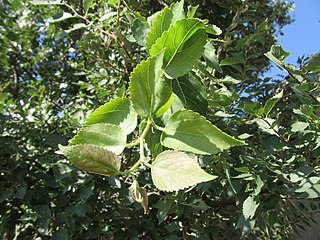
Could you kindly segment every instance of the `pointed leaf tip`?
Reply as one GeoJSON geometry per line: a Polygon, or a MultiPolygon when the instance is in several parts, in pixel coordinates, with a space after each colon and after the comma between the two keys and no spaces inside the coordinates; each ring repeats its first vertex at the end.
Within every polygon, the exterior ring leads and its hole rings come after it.
{"type": "Polygon", "coordinates": [[[153,182],[159,190],[168,191],[178,191],[199,183],[213,180],[218,177],[210,174],[209,174],[202,170],[196,160],[192,158],[185,153],[176,151],[165,151],[160,154],[156,158],[152,165],[151,172],[153,182]]]}

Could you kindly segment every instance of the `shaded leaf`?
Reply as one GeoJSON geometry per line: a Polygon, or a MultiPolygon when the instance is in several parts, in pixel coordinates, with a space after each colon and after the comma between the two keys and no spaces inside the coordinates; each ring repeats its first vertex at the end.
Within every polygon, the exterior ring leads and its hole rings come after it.
{"type": "Polygon", "coordinates": [[[104,123],[96,124],[90,125],[81,129],[75,137],[71,140],[69,145],[90,144],[98,146],[103,147],[117,154],[121,154],[126,144],[126,132],[118,126],[112,124],[104,123]]]}
{"type": "Polygon", "coordinates": [[[267,100],[267,101],[264,106],[264,113],[267,117],[268,115],[278,101],[282,98],[283,94],[283,89],[282,91],[271,98],[272,99],[267,100]]]}
{"type": "Polygon", "coordinates": [[[206,31],[208,34],[217,35],[221,35],[222,31],[220,28],[215,25],[211,24],[207,24],[205,27],[206,31]]]}
{"type": "Polygon", "coordinates": [[[124,130],[126,134],[130,134],[136,127],[137,123],[137,115],[134,110],[130,101],[130,100],[123,98],[116,98],[101,106],[89,115],[84,125],[90,125],[100,123],[108,123],[112,124],[117,125],[124,130]]]}
{"type": "Polygon", "coordinates": [[[220,62],[220,66],[225,66],[239,64],[244,64],[244,59],[241,57],[228,57],[226,58],[225,58],[220,62]]]}
{"type": "Polygon", "coordinates": [[[162,66],[163,52],[155,57],[148,58],[147,60],[141,62],[135,69],[131,74],[130,78],[129,87],[129,92],[132,99],[133,105],[135,109],[138,114],[144,117],[161,116],[169,108],[172,103],[173,99],[171,88],[167,85],[162,77],[162,66]]]}
{"type": "Polygon", "coordinates": [[[215,154],[219,152],[229,148],[235,146],[243,145],[244,143],[230,136],[223,132],[197,113],[187,110],[181,110],[174,113],[170,118],[168,122],[162,135],[161,141],[164,146],[178,150],[188,151],[199,154],[215,154]]]}
{"type": "Polygon", "coordinates": [[[85,12],[86,13],[87,13],[93,1],[94,0],[83,0],[83,5],[85,12]]]}
{"type": "Polygon", "coordinates": [[[188,18],[193,18],[194,17],[199,6],[200,5],[195,5],[197,6],[188,6],[188,10],[187,15],[188,18]]]}
{"type": "Polygon", "coordinates": [[[131,30],[132,29],[133,36],[138,44],[141,46],[145,46],[146,36],[149,29],[147,25],[146,25],[141,21],[139,19],[135,19],[132,24],[131,30]]]}
{"type": "Polygon", "coordinates": [[[202,170],[196,160],[192,158],[185,153],[176,151],[165,151],[159,154],[152,164],[151,171],[152,179],[154,184],[159,190],[168,191],[178,191],[199,183],[209,181],[214,179],[218,177],[209,174],[202,170]]]}
{"type": "Polygon", "coordinates": [[[81,169],[88,172],[101,175],[108,176],[116,175],[120,171],[121,164],[120,160],[116,154],[104,148],[96,146],[89,144],[78,144],[80,145],[64,146],[59,146],[60,151],[57,153],[61,153],[69,159],[72,164],[81,169]]]}
{"type": "Polygon", "coordinates": [[[205,46],[204,55],[205,60],[208,65],[212,68],[219,72],[219,73],[223,73],[223,71],[219,64],[219,62],[216,54],[216,50],[213,45],[209,42],[207,42],[205,46]]]}
{"type": "Polygon", "coordinates": [[[183,75],[188,72],[201,56],[204,50],[204,47],[207,37],[205,33],[204,26],[203,22],[197,19],[181,19],[173,24],[168,30],[162,34],[161,38],[159,38],[150,50],[150,55],[154,56],[160,53],[164,48],[164,58],[163,62],[165,71],[168,76],[172,78],[176,78],[183,75]]]}
{"type": "Polygon", "coordinates": [[[205,116],[207,111],[208,103],[206,97],[206,88],[199,77],[193,73],[189,73],[189,74],[184,76],[177,79],[173,79],[172,82],[172,88],[174,92],[179,98],[183,103],[186,109],[189,109],[197,112],[205,116]]]}
{"type": "Polygon", "coordinates": [[[303,67],[308,71],[314,72],[315,73],[320,72],[320,52],[317,52],[317,53],[311,56],[311,57],[306,63],[303,67]]]}

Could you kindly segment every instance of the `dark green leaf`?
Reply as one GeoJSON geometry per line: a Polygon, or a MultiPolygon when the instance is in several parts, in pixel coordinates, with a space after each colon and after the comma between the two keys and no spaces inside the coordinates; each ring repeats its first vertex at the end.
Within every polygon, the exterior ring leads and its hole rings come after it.
{"type": "Polygon", "coordinates": [[[83,5],[85,12],[86,13],[87,13],[93,1],[94,0],[83,0],[83,5]]]}
{"type": "Polygon", "coordinates": [[[281,92],[277,94],[270,99],[265,103],[264,109],[264,113],[266,117],[268,116],[270,112],[278,101],[282,98],[283,94],[283,91],[281,91],[281,92]]]}
{"type": "Polygon", "coordinates": [[[223,73],[223,71],[219,64],[219,63],[218,59],[216,55],[216,51],[213,45],[209,42],[207,42],[205,46],[204,55],[205,60],[208,65],[212,68],[219,72],[219,73],[223,73]]]}
{"type": "Polygon", "coordinates": [[[244,64],[244,59],[241,57],[228,57],[226,58],[225,58],[220,62],[220,66],[225,66],[239,64],[244,64]]]}
{"type": "Polygon", "coordinates": [[[36,5],[62,5],[62,1],[60,0],[30,0],[32,1],[27,1],[30,3],[36,5]]]}
{"type": "Polygon", "coordinates": [[[146,25],[141,21],[139,19],[135,19],[132,24],[132,29],[133,35],[137,43],[141,46],[145,46],[146,37],[148,30],[149,30],[147,25],[146,25]]]}
{"type": "Polygon", "coordinates": [[[303,67],[308,71],[316,73],[320,72],[320,52],[317,52],[317,53],[311,56],[311,57],[303,67]]]}
{"type": "Polygon", "coordinates": [[[177,79],[173,79],[172,82],[172,88],[174,92],[184,104],[185,108],[188,109],[195,111],[205,116],[207,111],[208,103],[206,97],[206,88],[199,77],[193,73],[189,73],[189,74],[184,76],[177,79]]]}

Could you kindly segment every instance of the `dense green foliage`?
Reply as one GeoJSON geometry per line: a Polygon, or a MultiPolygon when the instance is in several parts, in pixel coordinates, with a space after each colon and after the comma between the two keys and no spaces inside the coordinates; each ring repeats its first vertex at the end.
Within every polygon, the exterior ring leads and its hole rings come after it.
{"type": "Polygon", "coordinates": [[[0,105],[0,157],[1,161],[0,188],[0,236],[6,239],[30,239],[38,237],[46,239],[236,239],[242,236],[251,239],[292,239],[292,233],[310,222],[314,213],[319,212],[320,180],[319,176],[320,126],[319,118],[320,104],[319,85],[320,63],[319,52],[309,59],[298,59],[299,67],[283,64],[289,53],[274,44],[280,29],[292,20],[287,16],[292,4],[286,2],[263,0],[249,1],[217,0],[199,1],[153,1],[139,0],[30,1],[13,0],[0,2],[0,68],[1,72],[0,105]],[[263,78],[263,73],[270,68],[270,60],[285,71],[283,79],[263,78]],[[58,148],[69,160],[57,154],[58,148]]]}

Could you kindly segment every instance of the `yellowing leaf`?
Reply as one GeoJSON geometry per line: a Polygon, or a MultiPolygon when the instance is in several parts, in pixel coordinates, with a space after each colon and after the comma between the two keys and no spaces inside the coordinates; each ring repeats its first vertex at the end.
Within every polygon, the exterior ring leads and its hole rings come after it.
{"type": "Polygon", "coordinates": [[[120,160],[116,154],[104,148],[88,144],[78,144],[80,145],[64,146],[59,145],[60,151],[57,153],[61,153],[69,159],[72,164],[81,169],[88,172],[106,176],[110,176],[118,174],[121,166],[120,160]]]}

